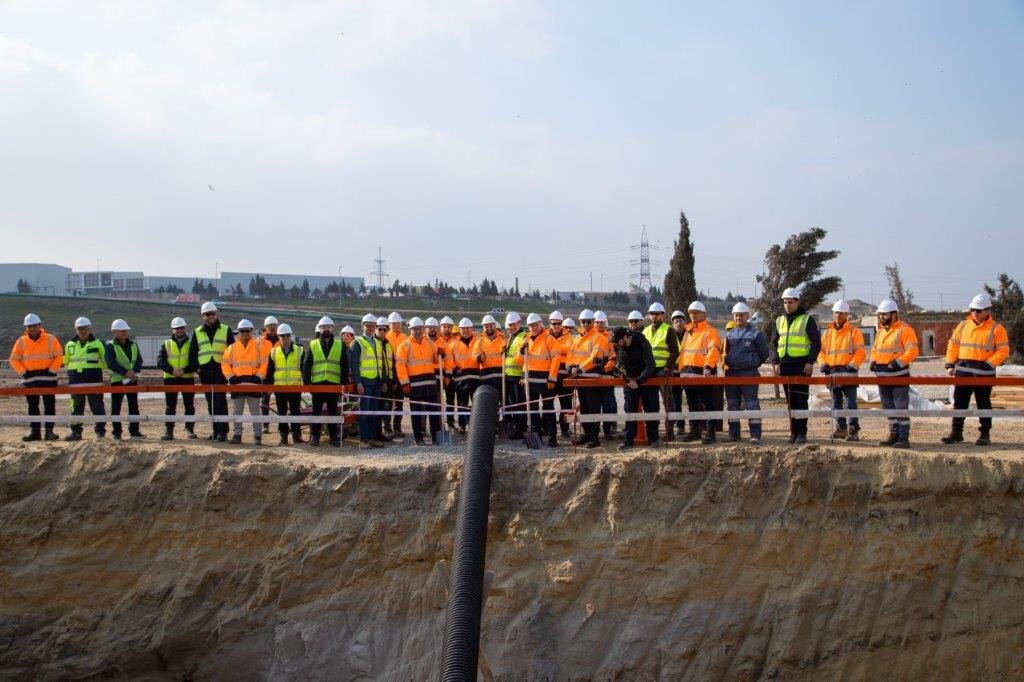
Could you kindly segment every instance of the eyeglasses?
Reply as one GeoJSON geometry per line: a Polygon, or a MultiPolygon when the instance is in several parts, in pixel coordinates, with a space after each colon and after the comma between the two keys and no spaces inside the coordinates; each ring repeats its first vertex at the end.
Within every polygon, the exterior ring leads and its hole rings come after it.
{"type": "Polygon", "coordinates": [[[206,313],[202,313],[202,317],[211,317],[216,315],[217,313],[212,312],[208,312],[206,313]]]}
{"type": "Polygon", "coordinates": [[[582,320],[579,322],[583,325],[590,325],[594,323],[592,320],[582,320]]]}
{"type": "Polygon", "coordinates": [[[637,324],[639,324],[643,321],[639,320],[627,320],[628,324],[632,325],[637,324]]]}
{"type": "Polygon", "coordinates": [[[561,326],[563,323],[559,321],[550,321],[550,324],[553,326],[561,326]]]}
{"type": "Polygon", "coordinates": [[[240,334],[251,334],[252,332],[252,330],[248,329],[242,329],[237,331],[240,334]]]}

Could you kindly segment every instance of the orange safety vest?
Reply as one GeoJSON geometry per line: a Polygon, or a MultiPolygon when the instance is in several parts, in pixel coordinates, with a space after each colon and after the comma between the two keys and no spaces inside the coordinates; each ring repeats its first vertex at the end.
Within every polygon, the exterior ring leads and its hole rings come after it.
{"type": "Polygon", "coordinates": [[[559,365],[559,370],[558,374],[563,377],[567,374],[566,369],[569,354],[576,337],[567,329],[563,328],[561,335],[557,337],[552,335],[549,328],[544,328],[549,336],[558,346],[560,350],[559,365]]]}
{"type": "MultiPolygon", "coordinates": [[[[530,383],[544,384],[557,381],[562,353],[561,345],[550,335],[547,329],[545,329],[534,337],[528,336],[523,345],[526,347],[525,366],[527,373],[527,378],[530,383]]],[[[518,354],[515,359],[517,365],[524,366],[524,358],[523,354],[518,354]]]]}
{"type": "MultiPolygon", "coordinates": [[[[954,365],[959,361],[984,362],[994,368],[1006,360],[1010,352],[1008,337],[1005,327],[990,316],[985,322],[979,325],[970,317],[960,323],[955,329],[948,343],[945,360],[947,364],[954,365]]],[[[969,373],[976,373],[965,367],[959,367],[969,373]]]]}
{"type": "Polygon", "coordinates": [[[474,356],[484,355],[484,361],[480,364],[481,372],[481,378],[489,378],[501,376],[503,371],[503,355],[506,342],[506,337],[500,331],[496,331],[493,338],[489,338],[483,333],[477,336],[474,344],[473,351],[474,356]]]}
{"type": "Polygon", "coordinates": [[[863,363],[866,357],[865,345],[862,332],[848,322],[844,324],[842,328],[837,328],[834,322],[829,322],[821,335],[821,350],[817,359],[818,363],[839,367],[851,366],[858,367],[863,363]]]}
{"type": "Polygon", "coordinates": [[[601,376],[598,365],[599,360],[603,368],[603,360],[606,356],[605,338],[594,326],[591,329],[578,337],[573,342],[566,356],[565,366],[578,366],[581,371],[581,377],[596,378],[601,376]]]}
{"type": "Polygon", "coordinates": [[[473,350],[476,338],[474,334],[467,340],[463,340],[461,335],[454,336],[445,359],[445,368],[446,374],[452,375],[457,367],[460,371],[460,375],[456,379],[461,381],[480,378],[479,364],[476,358],[476,354],[473,350]]]}
{"type": "Polygon", "coordinates": [[[238,340],[226,348],[221,363],[222,370],[226,380],[236,376],[242,377],[255,375],[263,379],[267,376],[270,352],[272,347],[269,342],[260,337],[245,344],[238,340]]]}
{"type": "Polygon", "coordinates": [[[687,331],[680,349],[677,365],[680,371],[684,371],[688,368],[698,368],[702,371],[706,368],[716,368],[721,359],[721,352],[722,342],[716,329],[705,320],[693,326],[687,331]]]}
{"type": "Polygon", "coordinates": [[[269,337],[269,333],[266,331],[262,331],[261,338],[263,339],[264,343],[270,346],[269,352],[272,352],[273,347],[279,347],[283,344],[279,334],[276,340],[272,342],[269,337]]]}
{"type": "MultiPolygon", "coordinates": [[[[42,329],[37,339],[33,340],[29,337],[27,331],[22,334],[13,345],[9,360],[12,369],[20,375],[30,371],[47,370],[55,374],[59,371],[63,363],[63,350],[58,339],[42,329]]],[[[42,380],[47,377],[37,377],[42,380]]]]}
{"type": "Polygon", "coordinates": [[[388,341],[393,349],[393,351],[397,356],[397,350],[406,339],[411,338],[411,336],[406,334],[402,331],[394,332],[389,329],[384,336],[388,341]]]}
{"type": "Polygon", "coordinates": [[[890,376],[909,375],[909,365],[920,354],[916,334],[911,326],[898,319],[895,323],[887,329],[879,325],[871,353],[871,361],[882,367],[874,369],[876,374],[890,376]],[[895,370],[884,369],[884,366],[895,360],[901,366],[895,370]]]}
{"type": "Polygon", "coordinates": [[[436,384],[437,379],[435,374],[437,358],[436,345],[425,335],[418,341],[409,335],[398,348],[395,357],[395,365],[398,378],[401,384],[409,384],[414,387],[421,386],[432,386],[436,384]]]}

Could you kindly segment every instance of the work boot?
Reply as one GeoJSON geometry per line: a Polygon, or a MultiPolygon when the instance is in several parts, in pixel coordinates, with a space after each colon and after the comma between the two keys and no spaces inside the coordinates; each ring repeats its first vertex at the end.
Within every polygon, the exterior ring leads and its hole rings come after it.
{"type": "Polygon", "coordinates": [[[234,445],[238,445],[242,443],[242,436],[240,435],[235,435],[230,438],[230,443],[234,445]]]}
{"type": "Polygon", "coordinates": [[[169,441],[174,439],[173,433],[173,429],[169,428],[165,428],[165,433],[161,437],[161,441],[169,441]]]}
{"type": "Polygon", "coordinates": [[[407,434],[399,427],[400,428],[394,428],[392,432],[394,437],[397,438],[405,438],[407,434]]]}
{"type": "Polygon", "coordinates": [[[901,438],[896,441],[891,447],[902,449],[906,449],[910,448],[910,441],[906,438],[901,438]]]}
{"type": "Polygon", "coordinates": [[[185,429],[187,434],[187,439],[197,439],[197,435],[195,434],[194,425],[186,425],[185,429]]]}
{"type": "Polygon", "coordinates": [[[372,449],[374,446],[368,441],[360,441],[359,445],[359,449],[361,450],[372,449]]]}
{"type": "Polygon", "coordinates": [[[799,434],[793,437],[793,444],[801,445],[807,443],[807,439],[805,435],[799,434]]]}
{"type": "Polygon", "coordinates": [[[320,447],[320,438],[319,434],[314,434],[309,438],[308,444],[312,447],[320,447]]]}
{"type": "Polygon", "coordinates": [[[600,443],[599,440],[593,440],[585,443],[584,447],[587,449],[592,449],[600,447],[600,443]]]}
{"type": "Polygon", "coordinates": [[[633,443],[629,441],[624,441],[617,446],[617,450],[622,451],[630,449],[634,447],[633,443]]]}
{"type": "Polygon", "coordinates": [[[381,448],[385,447],[385,443],[383,441],[375,439],[371,439],[369,442],[370,445],[375,448],[381,448]]]}
{"type": "Polygon", "coordinates": [[[895,432],[890,432],[888,436],[885,440],[879,441],[879,446],[893,446],[898,442],[899,438],[895,432]]]}
{"type": "MultiPolygon", "coordinates": [[[[548,444],[547,442],[548,447],[553,448],[558,447],[558,444],[557,439],[555,436],[551,436],[548,440],[548,444]]],[[[590,447],[589,445],[586,447],[590,447]]]]}
{"type": "Polygon", "coordinates": [[[25,442],[39,441],[43,439],[38,431],[32,431],[27,435],[22,437],[22,441],[25,442]]]}
{"type": "Polygon", "coordinates": [[[64,441],[82,441],[82,435],[81,431],[74,430],[64,437],[64,441]]]}
{"type": "Polygon", "coordinates": [[[705,429],[700,439],[700,442],[705,445],[715,443],[716,441],[716,436],[715,431],[713,426],[705,429]]]}
{"type": "Polygon", "coordinates": [[[254,444],[258,446],[263,444],[262,443],[262,436],[254,436],[254,444]]]}
{"type": "Polygon", "coordinates": [[[859,433],[860,431],[859,427],[851,427],[848,433],[845,438],[846,441],[851,442],[859,441],[860,439],[859,433]]]}
{"type": "Polygon", "coordinates": [[[340,448],[341,446],[341,442],[340,438],[334,438],[330,439],[330,446],[333,447],[340,448]]]}
{"type": "Polygon", "coordinates": [[[279,444],[282,445],[287,445],[288,443],[288,437],[287,433],[283,433],[279,434],[279,444]]]}
{"type": "Polygon", "coordinates": [[[58,440],[59,436],[51,429],[46,429],[44,436],[44,440],[49,441],[58,440]]]}
{"type": "Polygon", "coordinates": [[[132,439],[145,439],[148,437],[140,432],[138,432],[130,433],[132,432],[129,433],[129,438],[132,439]]]}
{"type": "Polygon", "coordinates": [[[845,439],[849,433],[846,427],[837,427],[833,432],[831,436],[832,439],[845,439]]]}
{"type": "Polygon", "coordinates": [[[950,444],[959,443],[964,441],[962,428],[956,428],[954,427],[948,435],[941,438],[941,442],[944,444],[950,444]]]}
{"type": "Polygon", "coordinates": [[[982,429],[978,438],[975,443],[976,445],[981,446],[987,446],[991,444],[989,430],[985,429],[982,429]]]}
{"type": "Polygon", "coordinates": [[[684,435],[682,439],[685,442],[695,442],[701,440],[702,436],[700,432],[695,429],[692,429],[684,435]]]}
{"type": "Polygon", "coordinates": [[[112,433],[112,438],[119,441],[122,440],[122,434],[118,432],[116,433],[112,433]]]}

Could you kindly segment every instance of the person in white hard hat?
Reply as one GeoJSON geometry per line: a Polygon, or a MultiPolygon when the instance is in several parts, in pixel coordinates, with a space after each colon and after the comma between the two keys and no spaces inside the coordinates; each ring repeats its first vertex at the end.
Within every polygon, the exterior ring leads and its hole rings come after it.
{"type": "MultiPolygon", "coordinates": [[[[111,386],[129,386],[138,385],[138,375],[142,367],[142,358],[137,344],[129,336],[130,327],[124,319],[115,319],[111,326],[113,338],[105,344],[105,363],[107,367],[111,386]]],[[[128,415],[139,415],[138,393],[112,393],[110,416],[119,416],[122,405],[127,398],[128,415]]],[[[141,431],[139,422],[129,422],[128,430],[130,438],[137,439],[145,438],[141,431]]],[[[112,419],[112,437],[119,441],[122,437],[122,421],[112,419]]]]}
{"type": "MultiPolygon", "coordinates": [[[[270,348],[260,335],[255,334],[254,324],[249,320],[242,318],[236,326],[237,337],[234,343],[226,348],[221,363],[222,371],[228,383],[236,388],[231,391],[232,411],[235,416],[243,415],[247,407],[249,415],[260,415],[260,393],[240,388],[248,384],[263,384],[267,376],[270,348]]],[[[230,442],[236,445],[242,443],[243,429],[243,422],[237,419],[233,424],[233,432],[230,442]]],[[[259,422],[252,422],[252,431],[255,445],[262,445],[263,424],[259,422]]]]}
{"type": "MultiPolygon", "coordinates": [[[[665,315],[665,308],[660,302],[654,302],[649,306],[648,315],[651,321],[650,325],[643,329],[643,334],[651,345],[656,367],[655,377],[668,377],[674,375],[679,355],[679,347],[677,339],[670,326],[664,321],[665,315]]],[[[661,406],[665,412],[675,411],[675,406],[670,388],[667,384],[663,383],[660,390],[661,406]]],[[[666,440],[670,440],[671,434],[666,433],[666,440]]]]}
{"type": "MultiPolygon", "coordinates": [[[[524,374],[522,366],[515,361],[526,338],[526,332],[522,327],[520,315],[514,311],[507,313],[505,320],[507,339],[503,353],[505,386],[505,407],[515,411],[521,411],[522,404],[525,400],[525,394],[522,382],[524,374]],[[509,406],[518,406],[513,408],[509,406]]],[[[520,440],[525,432],[526,426],[526,418],[524,413],[505,416],[508,427],[508,436],[510,440],[520,440]]]]}
{"type": "MultiPolygon", "coordinates": [[[[686,334],[692,327],[689,318],[686,313],[677,309],[672,312],[670,321],[671,329],[669,335],[675,337],[678,348],[682,349],[686,340],[686,334]]],[[[682,437],[686,435],[686,419],[667,421],[665,439],[669,441],[673,440],[673,429],[682,437]]],[[[684,403],[684,391],[682,385],[672,385],[670,390],[674,409],[681,411],[684,403]]]]}
{"type": "MultiPolygon", "coordinates": [[[[281,345],[281,341],[278,335],[279,320],[274,316],[270,315],[265,318],[262,333],[262,337],[270,350],[281,345]]],[[[269,415],[270,411],[270,399],[271,395],[268,391],[260,395],[260,406],[261,414],[265,416],[269,415]]]]}
{"type": "MultiPolygon", "coordinates": [[[[308,349],[301,358],[302,383],[308,385],[336,387],[336,391],[311,393],[312,407],[312,415],[317,416],[325,415],[330,418],[326,421],[329,442],[332,447],[340,447],[342,435],[337,419],[339,402],[342,386],[348,383],[351,364],[350,356],[357,344],[353,343],[351,348],[346,348],[343,342],[334,337],[335,322],[328,316],[324,316],[319,320],[320,336],[310,342],[308,349]]],[[[313,447],[319,447],[323,424],[310,424],[309,444],[313,447]]],[[[375,318],[370,316],[375,326],[375,318]]]]}
{"type": "MultiPolygon", "coordinates": [[[[409,398],[413,412],[429,412],[429,434],[432,443],[436,444],[437,434],[440,430],[439,402],[440,398],[436,370],[438,357],[435,344],[426,336],[424,321],[418,317],[412,317],[409,322],[410,335],[400,344],[396,352],[396,374],[403,394],[409,398]]],[[[414,442],[419,446],[426,445],[424,430],[424,415],[413,415],[410,419],[412,426],[414,442]]]]}
{"type": "Polygon", "coordinates": [[[503,353],[506,343],[505,335],[497,329],[497,321],[493,316],[488,314],[481,319],[482,333],[477,336],[473,349],[480,367],[480,383],[490,385],[500,392],[503,379],[503,353]]]}
{"type": "MultiPolygon", "coordinates": [[[[376,336],[382,343],[384,347],[384,383],[381,396],[381,410],[391,411],[401,408],[404,400],[394,372],[394,359],[395,349],[387,339],[390,329],[388,318],[382,316],[377,319],[376,336]]],[[[381,416],[380,420],[382,429],[381,436],[386,443],[404,435],[400,432],[396,434],[393,429],[393,416],[381,416]]]]}
{"type": "MultiPolygon", "coordinates": [[[[76,336],[66,343],[64,353],[64,364],[67,369],[69,385],[83,387],[103,387],[103,371],[105,367],[105,345],[93,336],[91,320],[80,316],[75,322],[76,336]]],[[[102,393],[88,393],[71,396],[72,417],[83,415],[87,402],[92,415],[105,415],[105,407],[102,393]]],[[[70,425],[70,432],[64,440],[73,441],[81,440],[83,426],[79,423],[70,425]]],[[[94,427],[97,438],[105,438],[105,422],[96,422],[94,427]]]]}
{"type": "Polygon", "coordinates": [[[573,318],[566,318],[563,322],[563,327],[571,336],[575,336],[576,330],[576,324],[573,318]]]}
{"type": "MultiPolygon", "coordinates": [[[[784,314],[777,317],[769,344],[770,359],[777,376],[811,376],[813,372],[813,363],[820,353],[820,333],[815,321],[801,304],[800,293],[796,288],[791,287],[784,290],[782,297],[784,314]]],[[[783,384],[789,410],[808,410],[809,384],[783,384]]],[[[790,444],[806,444],[807,430],[807,418],[790,419],[790,444]]]]}
{"type": "MultiPolygon", "coordinates": [[[[910,375],[910,363],[920,354],[916,334],[912,327],[899,319],[899,309],[895,301],[887,299],[881,302],[876,311],[878,323],[875,340],[872,346],[870,368],[878,377],[902,377],[910,375]]],[[[879,396],[884,410],[909,410],[909,399],[910,385],[902,385],[879,385],[879,396]]],[[[910,421],[908,417],[888,417],[889,437],[881,441],[880,445],[901,448],[909,448],[910,421]]]]}
{"type": "MultiPolygon", "coordinates": [[[[616,367],[616,346],[611,341],[612,332],[610,328],[607,314],[603,311],[599,310],[594,312],[594,322],[597,332],[605,338],[606,342],[605,349],[608,354],[603,365],[602,372],[603,376],[610,376],[616,367]]],[[[601,387],[600,391],[601,397],[601,413],[611,415],[611,419],[602,423],[603,432],[606,439],[611,439],[617,435],[617,422],[615,421],[618,410],[617,400],[614,387],[601,387]]],[[[572,330],[563,322],[568,333],[572,334],[572,330]]]]}
{"type": "MultiPolygon", "coordinates": [[[[694,301],[688,306],[687,311],[691,325],[685,337],[685,345],[681,348],[678,363],[680,376],[703,377],[715,376],[721,357],[721,341],[717,330],[707,322],[706,308],[701,301],[694,301]]],[[[689,412],[707,412],[715,410],[712,385],[689,385],[684,388],[689,412]]],[[[684,437],[684,441],[700,440],[702,444],[710,444],[716,440],[714,419],[690,419],[690,429],[684,437]]]]}
{"type": "MultiPolygon", "coordinates": [[[[441,360],[443,372],[448,353],[453,342],[457,339],[458,335],[454,333],[454,320],[448,316],[443,316],[440,321],[440,328],[438,346],[439,354],[443,352],[441,360]]],[[[450,430],[454,430],[455,426],[454,418],[456,401],[456,387],[450,376],[446,373],[443,380],[444,386],[444,395],[446,403],[446,418],[447,426],[450,430]]]]}
{"type": "MultiPolygon", "coordinates": [[[[821,336],[821,350],[817,358],[822,374],[838,376],[856,376],[866,357],[865,344],[862,332],[849,322],[850,306],[845,300],[838,300],[832,305],[833,321],[826,325],[821,336]]],[[[830,388],[833,406],[837,410],[848,409],[853,410],[857,409],[857,385],[837,385],[830,388]]],[[[852,417],[848,420],[843,417],[836,417],[832,438],[859,441],[860,426],[858,417],[852,417]]]]}
{"type": "MultiPolygon", "coordinates": [[[[63,363],[63,352],[58,338],[44,330],[39,316],[33,313],[28,313],[23,320],[25,331],[15,342],[9,357],[10,366],[21,378],[23,387],[36,388],[56,387],[58,383],[58,373],[63,363]]],[[[43,406],[43,413],[48,416],[55,415],[55,395],[30,395],[26,397],[29,416],[40,416],[40,401],[43,406]]],[[[54,440],[58,439],[52,422],[45,423],[45,435],[40,422],[31,422],[29,434],[23,437],[22,441],[54,440]]]]}
{"type": "MultiPolygon", "coordinates": [[[[302,360],[305,352],[302,346],[293,341],[293,330],[289,324],[279,324],[275,330],[277,338],[275,344],[270,347],[266,383],[278,386],[300,386],[304,384],[302,372],[302,360]]],[[[301,393],[279,391],[274,394],[277,415],[284,417],[288,415],[297,416],[301,413],[301,393]]],[[[301,423],[278,422],[279,443],[286,446],[290,432],[293,444],[302,444],[301,423]]],[[[343,359],[339,364],[339,368],[345,366],[343,359]]],[[[265,344],[270,341],[264,338],[265,344]]]]}
{"type": "MultiPolygon", "coordinates": [[[[1010,353],[1009,337],[1005,328],[991,316],[992,300],[986,292],[974,297],[970,303],[968,317],[957,325],[948,342],[945,358],[945,366],[949,375],[955,377],[992,377],[996,375],[996,368],[1006,360],[1010,353]]],[[[972,386],[958,385],[953,388],[953,409],[965,409],[969,407],[972,394],[979,409],[991,409],[992,386],[972,386]]],[[[940,440],[945,444],[951,444],[963,441],[964,417],[953,417],[951,433],[940,440]]],[[[979,437],[975,443],[980,446],[991,445],[990,434],[993,420],[989,417],[980,417],[979,422],[979,437]]]]}
{"type": "Polygon", "coordinates": [[[525,370],[523,379],[529,382],[530,402],[527,406],[530,427],[534,432],[547,435],[549,447],[558,447],[554,397],[558,378],[558,371],[562,354],[561,348],[544,327],[543,319],[534,312],[527,316],[528,335],[515,359],[516,363],[525,370]]]}
{"type": "MultiPolygon", "coordinates": [[[[756,377],[760,375],[759,369],[762,364],[767,361],[770,355],[767,338],[759,328],[749,323],[750,311],[749,306],[743,302],[737,302],[731,310],[733,327],[725,332],[723,353],[726,377],[756,377]]],[[[757,385],[725,385],[725,396],[729,412],[750,411],[760,411],[757,385]]],[[[759,443],[763,436],[762,419],[749,419],[748,424],[750,443],[759,443]]],[[[730,441],[739,441],[741,433],[741,425],[739,420],[730,420],[728,425],[730,441]]]]}
{"type": "MultiPolygon", "coordinates": [[[[563,383],[567,376],[566,359],[572,347],[574,336],[569,330],[564,327],[564,316],[560,311],[556,310],[549,314],[548,320],[549,324],[548,331],[549,336],[558,344],[561,350],[560,365],[558,375],[558,382],[555,388],[558,404],[562,412],[566,413],[572,410],[572,390],[563,388],[563,383]]],[[[569,423],[559,418],[557,422],[562,436],[569,438],[569,423]]]]}
{"type": "MultiPolygon", "coordinates": [[[[190,341],[187,332],[187,323],[182,317],[175,317],[171,322],[171,336],[163,342],[158,354],[157,367],[162,371],[163,383],[168,386],[183,385],[189,386],[194,384],[194,374],[197,368],[190,363],[190,341]]],[[[183,403],[184,415],[189,416],[195,415],[195,393],[183,390],[180,394],[183,403]]],[[[167,391],[165,395],[165,415],[176,415],[179,392],[167,391]]],[[[175,422],[167,422],[161,440],[172,440],[175,428],[175,422]]],[[[187,421],[184,425],[188,439],[196,439],[194,421],[187,421]]]]}
{"type": "MultiPolygon", "coordinates": [[[[602,378],[605,359],[611,352],[607,338],[596,330],[594,313],[588,309],[581,311],[579,318],[582,334],[574,339],[567,354],[565,363],[570,377],[585,379],[602,378]]],[[[576,390],[579,401],[580,413],[584,415],[600,414],[603,397],[603,389],[599,387],[577,387],[576,390]]],[[[573,441],[573,445],[582,445],[587,448],[594,448],[600,445],[600,424],[596,422],[583,422],[583,435],[573,441]]]]}
{"type": "MultiPolygon", "coordinates": [[[[388,330],[385,335],[393,357],[397,356],[397,351],[400,346],[408,337],[402,330],[404,320],[400,314],[393,311],[388,317],[388,330]]],[[[403,410],[405,405],[404,397],[397,376],[393,376],[390,406],[391,410],[403,410]]],[[[389,419],[385,417],[385,421],[390,421],[390,429],[396,437],[402,438],[406,435],[402,429],[402,415],[394,415],[389,419]]]]}
{"type": "MultiPolygon", "coordinates": [[[[228,325],[220,322],[218,308],[211,302],[205,302],[201,308],[203,324],[195,329],[190,341],[189,352],[189,364],[197,369],[200,386],[224,386],[227,382],[223,374],[221,364],[225,350],[235,341],[235,335],[228,325]]],[[[226,416],[228,412],[226,393],[212,390],[204,394],[209,414],[213,416],[226,416]]],[[[229,429],[228,422],[214,422],[209,439],[221,442],[226,442],[229,429]]]]}
{"type": "Polygon", "coordinates": [[[369,412],[382,410],[381,397],[385,379],[385,366],[384,343],[376,336],[377,318],[368,313],[362,319],[363,333],[356,337],[350,349],[349,358],[350,373],[359,398],[359,411],[358,420],[360,448],[365,448],[364,444],[370,447],[384,447],[381,416],[369,414],[369,412]]]}
{"type": "MultiPolygon", "coordinates": [[[[473,323],[467,316],[459,321],[459,335],[450,345],[445,361],[446,374],[451,378],[456,387],[456,393],[457,405],[461,408],[469,407],[472,396],[479,384],[480,378],[480,364],[475,350],[476,340],[473,323]]],[[[461,433],[465,433],[469,418],[467,411],[462,411],[458,418],[456,430],[461,433]]]]}
{"type": "Polygon", "coordinates": [[[341,338],[346,347],[346,348],[350,348],[353,341],[356,335],[354,328],[348,325],[347,325],[342,328],[340,335],[341,338]]]}

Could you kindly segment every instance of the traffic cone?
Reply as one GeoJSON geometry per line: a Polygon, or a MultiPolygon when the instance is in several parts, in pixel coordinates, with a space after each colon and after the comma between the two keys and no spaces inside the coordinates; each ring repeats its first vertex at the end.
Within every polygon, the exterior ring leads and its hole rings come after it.
{"type": "MultiPolygon", "coordinates": [[[[642,420],[636,422],[636,428],[634,442],[635,445],[648,445],[649,443],[646,428],[646,422],[642,420]]],[[[644,413],[642,402],[638,402],[637,407],[637,413],[644,413]]]]}

